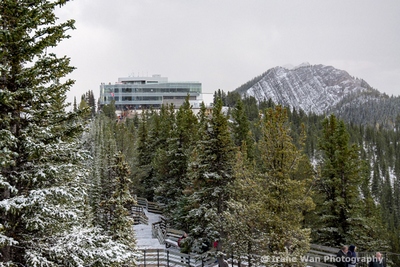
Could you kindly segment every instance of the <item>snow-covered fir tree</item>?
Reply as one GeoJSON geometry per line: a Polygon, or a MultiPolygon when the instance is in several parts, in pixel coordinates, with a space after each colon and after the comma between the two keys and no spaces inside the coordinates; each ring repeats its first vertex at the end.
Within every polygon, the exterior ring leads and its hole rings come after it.
{"type": "Polygon", "coordinates": [[[130,192],[130,188],[132,183],[130,176],[130,172],[128,164],[125,161],[123,154],[119,152],[114,157],[114,163],[111,167],[112,174],[110,178],[111,178],[113,186],[110,198],[102,202],[101,205],[104,212],[104,216],[107,217],[107,230],[110,236],[115,240],[120,242],[129,247],[134,251],[136,243],[133,227],[134,223],[130,210],[132,206],[136,204],[136,202],[130,192]]]}
{"type": "Polygon", "coordinates": [[[105,229],[108,227],[108,220],[105,216],[100,204],[110,199],[113,191],[112,169],[111,167],[114,163],[114,156],[118,151],[115,138],[115,121],[101,113],[95,119],[91,125],[90,130],[90,139],[87,143],[89,144],[91,152],[93,156],[90,166],[91,173],[89,178],[90,182],[89,195],[89,201],[93,211],[96,223],[105,229]]]}
{"type": "MultiPolygon", "coordinates": [[[[186,191],[189,193],[187,208],[191,210],[185,219],[190,227],[190,235],[194,240],[193,249],[198,252],[202,251],[212,242],[218,240],[218,250],[223,252],[225,239],[227,234],[224,229],[223,214],[227,207],[227,202],[230,197],[230,193],[228,185],[233,182],[233,170],[235,150],[228,127],[228,122],[227,118],[222,111],[222,100],[218,99],[214,107],[211,118],[208,120],[207,129],[204,125],[200,125],[200,136],[190,160],[188,174],[190,182],[186,191]]],[[[223,264],[223,258],[222,254],[218,254],[218,260],[221,265],[223,264]]]]}
{"type": "Polygon", "coordinates": [[[66,93],[74,82],[63,78],[74,70],[68,57],[59,57],[48,51],[68,36],[65,32],[74,28],[74,20],[69,20],[59,24],[54,13],[55,8],[64,6],[68,1],[64,0],[55,1],[39,0],[25,1],[5,0],[0,3],[0,159],[1,168],[0,175],[0,266],[119,266],[133,259],[136,254],[131,247],[113,239],[101,229],[92,225],[91,214],[87,206],[87,174],[86,163],[89,157],[84,151],[78,138],[82,136],[83,126],[77,112],[65,113],[66,93]]]}
{"type": "Polygon", "coordinates": [[[149,119],[150,115],[148,110],[144,110],[141,116],[137,133],[137,140],[136,149],[137,155],[133,174],[135,179],[136,189],[135,193],[140,196],[148,199],[152,201],[154,194],[154,188],[152,174],[152,167],[151,165],[154,151],[150,150],[151,145],[151,141],[149,135],[149,119]]]}
{"type": "Polygon", "coordinates": [[[186,213],[184,207],[184,196],[183,192],[188,180],[187,175],[187,167],[192,146],[196,139],[197,119],[192,110],[189,101],[189,97],[187,97],[183,105],[182,104],[176,114],[176,120],[175,127],[171,127],[171,136],[166,141],[166,145],[158,150],[157,154],[154,160],[156,172],[159,178],[159,185],[156,191],[156,195],[158,200],[165,204],[164,215],[169,218],[174,226],[179,229],[188,230],[182,219],[186,213]]]}

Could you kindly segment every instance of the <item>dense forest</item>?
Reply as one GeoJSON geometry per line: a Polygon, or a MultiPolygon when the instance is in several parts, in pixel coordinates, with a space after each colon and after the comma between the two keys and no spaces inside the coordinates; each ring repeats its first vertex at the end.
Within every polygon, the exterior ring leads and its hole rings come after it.
{"type": "Polygon", "coordinates": [[[105,106],[93,119],[90,129],[92,155],[94,155],[92,179],[103,189],[113,187],[108,171],[112,163],[109,159],[121,151],[130,169],[131,193],[165,204],[165,214],[171,226],[188,232],[191,251],[201,252],[214,241],[218,240],[219,251],[230,251],[239,255],[301,255],[309,249],[308,244],[314,243],[336,247],[346,244],[355,244],[363,251],[381,251],[399,252],[399,189],[398,132],[378,127],[348,124],[334,116],[319,116],[275,105],[271,100],[258,104],[251,98],[241,99],[237,94],[216,91],[212,109],[202,106],[196,115],[187,102],[176,111],[173,106],[164,106],[159,110],[144,110],[142,114],[120,120],[115,116],[115,106],[105,106]]]}

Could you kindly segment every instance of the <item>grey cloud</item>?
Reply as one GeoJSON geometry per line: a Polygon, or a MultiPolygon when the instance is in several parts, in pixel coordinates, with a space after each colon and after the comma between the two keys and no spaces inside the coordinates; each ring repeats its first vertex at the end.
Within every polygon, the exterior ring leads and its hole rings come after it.
{"type": "Polygon", "coordinates": [[[249,1],[205,0],[201,1],[163,0],[134,1],[130,0],[81,0],[69,2],[60,12],[60,19],[73,18],[77,21],[77,30],[72,33],[72,39],[57,48],[60,53],[70,56],[74,65],[78,68],[72,76],[77,81],[67,100],[72,101],[74,95],[78,97],[88,90],[93,90],[97,96],[100,82],[114,82],[120,77],[134,73],[147,74],[160,73],[172,80],[197,80],[203,83],[203,91],[212,93],[217,89],[232,90],[254,77],[275,66],[289,64],[297,65],[305,61],[315,64],[324,64],[348,71],[352,75],[363,79],[382,92],[398,95],[400,88],[400,54],[398,50],[400,43],[400,1],[396,0],[377,1],[373,0],[308,0],[304,1],[254,0],[249,1]]]}

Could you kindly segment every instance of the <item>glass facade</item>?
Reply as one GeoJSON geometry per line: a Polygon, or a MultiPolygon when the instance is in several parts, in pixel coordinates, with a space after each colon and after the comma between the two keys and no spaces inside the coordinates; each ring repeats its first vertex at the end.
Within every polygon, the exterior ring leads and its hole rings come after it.
{"type": "Polygon", "coordinates": [[[100,84],[100,106],[110,104],[114,99],[117,109],[135,109],[151,107],[159,108],[163,104],[173,104],[178,108],[184,101],[187,95],[190,95],[191,101],[198,99],[202,92],[201,82],[168,82],[166,77],[158,79],[154,75],[153,77],[123,78],[122,82],[114,84],[100,84]]]}

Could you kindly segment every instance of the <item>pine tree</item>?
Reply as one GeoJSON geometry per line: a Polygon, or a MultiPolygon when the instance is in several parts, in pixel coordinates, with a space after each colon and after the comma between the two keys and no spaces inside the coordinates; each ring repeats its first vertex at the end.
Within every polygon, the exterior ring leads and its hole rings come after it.
{"type": "Polygon", "coordinates": [[[381,195],[381,191],[382,183],[380,172],[379,165],[378,163],[374,162],[373,167],[373,171],[371,189],[372,193],[375,198],[379,199],[381,195]]]}
{"type": "Polygon", "coordinates": [[[119,241],[125,245],[131,248],[132,252],[135,248],[136,241],[133,229],[133,220],[130,216],[130,208],[137,203],[130,193],[130,189],[132,181],[130,179],[130,169],[127,163],[125,162],[123,154],[119,152],[114,157],[114,165],[111,166],[112,172],[111,181],[112,179],[113,189],[110,198],[101,203],[105,212],[105,214],[108,218],[108,224],[106,229],[113,238],[113,240],[119,241]]]}
{"type": "Polygon", "coordinates": [[[80,106],[82,108],[81,106],[85,106],[88,107],[88,117],[94,117],[96,113],[95,99],[94,98],[93,92],[94,91],[90,90],[81,96],[81,101],[80,106]]]}
{"type": "Polygon", "coordinates": [[[74,95],[73,109],[74,112],[77,112],[78,108],[77,107],[76,97],[74,95]]]}
{"type": "Polygon", "coordinates": [[[360,248],[370,247],[373,238],[379,239],[378,235],[366,239],[367,228],[371,227],[372,220],[367,218],[363,211],[370,202],[366,201],[361,198],[362,187],[363,181],[369,181],[368,175],[365,170],[366,163],[360,159],[358,146],[349,144],[349,135],[346,129],[343,121],[338,120],[332,115],[323,121],[323,134],[319,143],[319,147],[322,152],[322,161],[320,162],[321,174],[318,186],[318,195],[321,198],[317,205],[317,211],[318,219],[314,228],[314,237],[316,241],[322,244],[332,246],[338,246],[351,243],[357,243],[360,248]]]}
{"type": "Polygon", "coordinates": [[[247,148],[246,155],[252,159],[254,156],[254,150],[253,141],[250,129],[250,124],[248,119],[245,113],[243,102],[239,99],[236,103],[235,107],[232,111],[232,120],[233,118],[232,127],[233,139],[236,146],[242,146],[245,142],[247,148]]]}
{"type": "Polygon", "coordinates": [[[62,266],[107,265],[120,263],[127,257],[133,258],[134,254],[127,246],[113,241],[98,228],[91,225],[90,214],[86,205],[87,201],[86,164],[88,157],[79,140],[82,136],[83,127],[78,113],[66,113],[66,93],[74,82],[68,79],[60,81],[74,69],[69,65],[70,61],[67,57],[58,58],[55,54],[47,52],[48,48],[55,47],[59,42],[68,37],[66,31],[75,27],[73,19],[59,24],[53,10],[69,2],[64,0],[56,1],[35,0],[29,1],[3,0],[0,5],[0,70],[1,74],[0,89],[0,159],[2,166],[0,172],[0,232],[1,266],[62,266]]]}
{"type": "Polygon", "coordinates": [[[269,109],[265,112],[262,127],[262,138],[257,145],[260,152],[261,160],[258,167],[260,173],[255,190],[261,191],[258,199],[255,204],[259,212],[254,221],[259,222],[258,229],[263,233],[262,242],[264,248],[269,248],[263,253],[288,253],[294,256],[299,256],[307,250],[309,239],[309,229],[303,229],[303,213],[313,208],[313,203],[310,196],[307,193],[309,181],[313,177],[307,177],[303,172],[302,166],[306,163],[305,155],[296,147],[290,135],[291,126],[288,122],[287,110],[278,105],[273,109],[269,109]],[[262,222],[262,217],[269,219],[262,222]]]}
{"type": "Polygon", "coordinates": [[[256,207],[259,200],[259,190],[255,191],[253,190],[259,187],[258,181],[259,181],[258,173],[255,167],[248,159],[245,147],[242,147],[242,151],[238,152],[235,159],[234,173],[235,179],[234,183],[231,185],[232,195],[231,199],[227,203],[228,209],[224,213],[224,218],[226,222],[226,228],[229,233],[226,243],[227,243],[227,250],[239,259],[247,260],[247,261],[251,267],[252,263],[258,259],[254,255],[262,256],[261,251],[257,249],[262,246],[259,233],[259,228],[255,219],[260,210],[256,207]]]}
{"type": "Polygon", "coordinates": [[[93,157],[93,163],[91,166],[91,171],[92,171],[90,179],[92,186],[90,189],[90,201],[95,217],[95,223],[105,229],[109,223],[109,220],[100,204],[105,201],[111,198],[112,192],[114,185],[112,179],[112,170],[111,166],[115,163],[113,157],[118,152],[115,136],[115,121],[111,119],[103,114],[100,114],[94,121],[91,128],[91,134],[92,138],[91,149],[93,157]]]}
{"type": "Polygon", "coordinates": [[[208,128],[208,118],[207,109],[203,101],[200,105],[200,110],[197,116],[199,124],[199,129],[197,134],[200,136],[206,133],[206,132],[208,128]]]}
{"type": "Polygon", "coordinates": [[[149,135],[149,115],[147,110],[142,113],[140,120],[138,131],[136,150],[137,152],[137,157],[134,174],[135,180],[134,184],[137,185],[135,193],[139,196],[152,200],[154,196],[154,186],[152,183],[152,169],[151,165],[153,157],[152,156],[153,151],[150,150],[151,142],[149,135]]]}
{"type": "Polygon", "coordinates": [[[197,137],[195,133],[197,129],[198,121],[191,108],[188,96],[184,103],[180,107],[176,115],[176,120],[175,127],[171,127],[171,135],[166,142],[166,146],[159,149],[155,158],[158,178],[159,182],[159,186],[156,193],[158,199],[165,204],[164,214],[171,220],[171,224],[178,229],[186,229],[188,227],[183,224],[183,218],[186,214],[182,208],[184,200],[183,193],[188,180],[187,175],[187,169],[191,148],[197,137]]]}
{"type": "Polygon", "coordinates": [[[172,104],[169,106],[161,105],[160,114],[156,114],[153,120],[152,134],[149,137],[151,141],[149,148],[152,153],[152,159],[151,167],[153,171],[151,179],[152,186],[154,189],[154,195],[156,196],[157,200],[167,204],[172,200],[170,199],[164,199],[165,194],[170,194],[162,189],[165,185],[165,183],[169,183],[169,174],[170,168],[174,168],[170,164],[173,159],[169,158],[168,155],[170,153],[169,142],[176,123],[174,108],[172,104]]]}
{"type": "Polygon", "coordinates": [[[261,124],[263,136],[258,145],[261,160],[256,164],[246,159],[246,149],[242,147],[242,153],[237,154],[235,169],[235,181],[232,187],[233,197],[228,203],[229,208],[225,214],[226,227],[229,233],[229,250],[257,266],[261,263],[257,256],[266,256],[295,257],[299,259],[308,249],[310,229],[303,228],[303,213],[314,207],[312,200],[308,194],[309,181],[312,176],[308,170],[305,174],[303,166],[308,162],[301,150],[297,149],[289,133],[291,126],[288,122],[286,110],[278,106],[274,109],[268,109],[261,124]]]}
{"type": "Polygon", "coordinates": [[[96,107],[94,95],[92,90],[90,90],[89,93],[88,103],[91,109],[91,113],[92,117],[94,117],[96,113],[96,107]]]}
{"type": "Polygon", "coordinates": [[[388,240],[390,239],[385,225],[384,224],[384,220],[382,220],[382,215],[380,206],[376,204],[376,201],[374,200],[371,188],[370,176],[371,170],[368,167],[362,168],[365,173],[360,176],[364,178],[361,182],[362,208],[361,216],[363,217],[362,223],[364,227],[360,227],[360,233],[358,234],[358,238],[356,242],[362,244],[360,247],[367,251],[371,251],[376,250],[386,251],[390,249],[388,240]]]}
{"type": "Polygon", "coordinates": [[[127,119],[120,122],[115,125],[115,139],[116,143],[117,151],[121,151],[130,167],[131,171],[134,167],[134,163],[136,159],[136,147],[135,147],[137,135],[137,130],[134,125],[131,119],[127,119]]]}
{"type": "MultiPolygon", "coordinates": [[[[192,181],[188,185],[186,193],[190,193],[187,207],[190,211],[187,217],[187,222],[190,227],[190,235],[195,241],[193,247],[196,251],[201,251],[203,242],[206,244],[218,239],[218,250],[222,251],[224,247],[224,240],[227,236],[223,226],[222,215],[227,207],[227,201],[230,196],[228,185],[233,182],[233,174],[234,146],[228,130],[228,123],[227,118],[222,112],[222,100],[218,99],[212,111],[212,116],[209,121],[207,129],[201,127],[200,130],[202,134],[194,149],[189,164],[188,176],[192,181]]],[[[222,264],[222,254],[218,258],[220,264],[222,264]]]]}
{"type": "Polygon", "coordinates": [[[244,106],[246,107],[246,113],[249,121],[254,121],[258,119],[259,117],[259,111],[256,98],[252,96],[251,97],[247,97],[243,99],[244,106]]]}
{"type": "Polygon", "coordinates": [[[105,104],[102,108],[102,112],[108,117],[114,120],[118,119],[117,118],[116,111],[115,102],[113,99],[110,104],[106,105],[105,104]]]}

